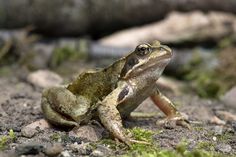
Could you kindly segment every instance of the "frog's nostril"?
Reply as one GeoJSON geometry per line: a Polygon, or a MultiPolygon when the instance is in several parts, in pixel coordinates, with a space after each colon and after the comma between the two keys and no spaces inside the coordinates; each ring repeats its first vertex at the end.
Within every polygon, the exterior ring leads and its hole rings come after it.
{"type": "Polygon", "coordinates": [[[162,45],[161,48],[164,52],[165,50],[165,54],[170,56],[171,57],[173,53],[172,52],[172,51],[168,46],[162,45]]]}

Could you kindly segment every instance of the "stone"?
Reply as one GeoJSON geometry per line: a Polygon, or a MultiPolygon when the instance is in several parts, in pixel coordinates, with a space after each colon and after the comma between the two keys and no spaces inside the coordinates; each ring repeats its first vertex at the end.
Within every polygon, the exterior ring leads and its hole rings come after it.
{"type": "Polygon", "coordinates": [[[73,151],[74,152],[75,152],[81,155],[87,155],[91,154],[92,150],[91,145],[90,147],[90,143],[83,143],[83,142],[80,144],[79,144],[76,142],[72,144],[71,143],[70,147],[73,151]]]}
{"type": "Polygon", "coordinates": [[[236,131],[236,122],[232,122],[232,127],[234,131],[235,133],[236,131]]]}
{"type": "Polygon", "coordinates": [[[21,131],[22,136],[29,138],[33,137],[38,131],[34,128],[29,127],[25,126],[27,127],[24,127],[21,131]]]}
{"type": "Polygon", "coordinates": [[[58,156],[63,150],[63,148],[61,144],[60,143],[56,143],[50,146],[47,146],[45,150],[45,154],[48,156],[53,157],[54,156],[58,156]]]}
{"type": "Polygon", "coordinates": [[[97,147],[91,154],[91,156],[101,157],[106,156],[110,156],[112,154],[112,150],[106,147],[101,145],[97,145],[97,147]]]}
{"type": "Polygon", "coordinates": [[[40,119],[26,126],[25,127],[25,128],[38,129],[42,130],[47,129],[53,127],[44,119],[40,119]]]}
{"type": "Polygon", "coordinates": [[[15,152],[18,156],[25,155],[36,155],[43,151],[44,149],[44,147],[42,145],[38,144],[28,143],[30,144],[21,145],[17,147],[16,146],[15,152]]]}
{"type": "Polygon", "coordinates": [[[226,144],[220,144],[216,146],[216,150],[221,152],[224,153],[230,153],[232,149],[232,147],[230,145],[226,144]]]}
{"type": "Polygon", "coordinates": [[[236,109],[236,86],[235,86],[232,88],[227,92],[226,93],[221,99],[222,101],[225,105],[234,109],[236,109]]]}
{"type": "Polygon", "coordinates": [[[223,126],[214,126],[213,129],[214,135],[222,135],[223,133],[223,126]]]}
{"type": "Polygon", "coordinates": [[[51,71],[47,70],[39,70],[34,72],[33,72],[28,75],[27,77],[27,81],[37,87],[44,88],[52,87],[55,86],[59,86],[63,81],[63,79],[57,74],[51,71]]]}
{"type": "Polygon", "coordinates": [[[38,133],[39,130],[43,130],[49,128],[51,128],[51,126],[46,120],[42,119],[38,120],[22,128],[21,131],[22,136],[29,138],[33,137],[34,136],[38,133]]]}
{"type": "Polygon", "coordinates": [[[69,136],[74,136],[82,138],[80,139],[85,139],[89,141],[94,142],[99,141],[102,137],[102,133],[104,130],[104,128],[93,125],[83,125],[85,126],[76,127],[69,132],[69,136]]]}
{"type": "Polygon", "coordinates": [[[58,156],[61,157],[71,157],[72,155],[68,152],[70,151],[65,150],[67,151],[60,152],[62,153],[58,156]]]}

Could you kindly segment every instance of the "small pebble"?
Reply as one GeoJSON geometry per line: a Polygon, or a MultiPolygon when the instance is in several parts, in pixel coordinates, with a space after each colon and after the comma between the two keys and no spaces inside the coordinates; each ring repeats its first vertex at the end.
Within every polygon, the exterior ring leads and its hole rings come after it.
{"type": "Polygon", "coordinates": [[[21,130],[22,136],[29,138],[32,138],[34,135],[35,137],[35,135],[38,131],[36,129],[28,127],[25,127],[21,130]]]}
{"type": "Polygon", "coordinates": [[[98,150],[94,150],[91,155],[94,156],[99,157],[103,157],[105,154],[102,152],[98,150]]]}
{"type": "Polygon", "coordinates": [[[61,157],[71,157],[70,153],[66,150],[67,151],[60,152],[62,153],[58,156],[61,157]]]}
{"type": "Polygon", "coordinates": [[[232,147],[230,145],[226,144],[221,144],[216,146],[216,150],[221,152],[224,153],[230,153],[232,149],[232,147]]]}
{"type": "Polygon", "coordinates": [[[38,129],[42,130],[46,129],[51,128],[51,126],[45,119],[42,119],[38,120],[34,122],[33,122],[30,124],[24,127],[22,130],[25,129],[38,129]]]}
{"type": "Polygon", "coordinates": [[[236,109],[236,104],[235,106],[236,98],[236,86],[235,86],[232,88],[227,92],[226,93],[222,98],[221,100],[225,103],[224,104],[228,106],[229,107],[236,109]]]}
{"type": "Polygon", "coordinates": [[[61,144],[57,143],[55,144],[51,145],[53,146],[49,146],[45,149],[45,153],[46,155],[51,157],[59,155],[63,150],[63,148],[61,144]]]}
{"type": "Polygon", "coordinates": [[[213,131],[215,135],[222,135],[223,133],[223,126],[214,126],[213,131]]]}
{"type": "Polygon", "coordinates": [[[75,152],[81,155],[87,155],[91,154],[92,150],[91,146],[90,148],[89,145],[90,147],[89,143],[83,143],[83,142],[80,144],[79,144],[76,142],[72,144],[71,143],[70,147],[73,151],[74,152],[75,152]]]}
{"type": "Polygon", "coordinates": [[[59,86],[63,81],[63,79],[57,74],[51,71],[47,70],[37,70],[39,71],[32,72],[32,73],[28,75],[27,80],[30,83],[37,87],[46,88],[54,86],[59,86]]]}
{"type": "Polygon", "coordinates": [[[101,157],[106,156],[108,156],[112,154],[112,150],[106,147],[101,145],[97,145],[97,147],[91,154],[91,156],[101,157]]]}
{"type": "Polygon", "coordinates": [[[235,132],[236,132],[236,122],[232,122],[232,127],[235,132]]]}
{"type": "Polygon", "coordinates": [[[102,128],[97,126],[91,125],[83,125],[85,126],[76,127],[72,130],[69,132],[69,136],[72,136],[79,137],[83,139],[87,139],[88,141],[95,142],[101,139],[102,137],[102,132],[105,130],[102,128]]]}
{"type": "Polygon", "coordinates": [[[213,136],[213,141],[216,141],[217,139],[217,137],[213,136]]]}

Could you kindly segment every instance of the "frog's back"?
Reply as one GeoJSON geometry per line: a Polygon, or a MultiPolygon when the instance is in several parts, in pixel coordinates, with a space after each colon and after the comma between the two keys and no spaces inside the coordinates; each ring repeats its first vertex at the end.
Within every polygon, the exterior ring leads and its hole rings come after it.
{"type": "Polygon", "coordinates": [[[115,88],[117,83],[119,79],[120,73],[124,65],[124,59],[122,58],[114,63],[108,67],[98,71],[88,72],[83,73],[78,76],[72,83],[68,85],[67,89],[69,90],[73,93],[77,95],[80,95],[84,96],[88,98],[93,102],[103,99],[101,98],[107,95],[115,88]]]}

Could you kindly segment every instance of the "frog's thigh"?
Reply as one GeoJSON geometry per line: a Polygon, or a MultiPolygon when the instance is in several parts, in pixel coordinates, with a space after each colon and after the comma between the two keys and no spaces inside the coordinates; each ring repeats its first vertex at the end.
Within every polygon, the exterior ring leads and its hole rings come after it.
{"type": "Polygon", "coordinates": [[[77,97],[70,92],[70,91],[65,88],[61,87],[52,87],[54,88],[50,88],[44,91],[42,97],[42,109],[46,118],[51,122],[55,124],[60,125],[73,126],[78,124],[79,122],[79,117],[84,113],[79,113],[74,111],[78,106],[78,104],[77,97]]]}
{"type": "Polygon", "coordinates": [[[157,89],[153,95],[152,94],[151,98],[154,103],[166,116],[170,118],[173,117],[174,117],[179,114],[176,108],[172,102],[157,89]]]}

